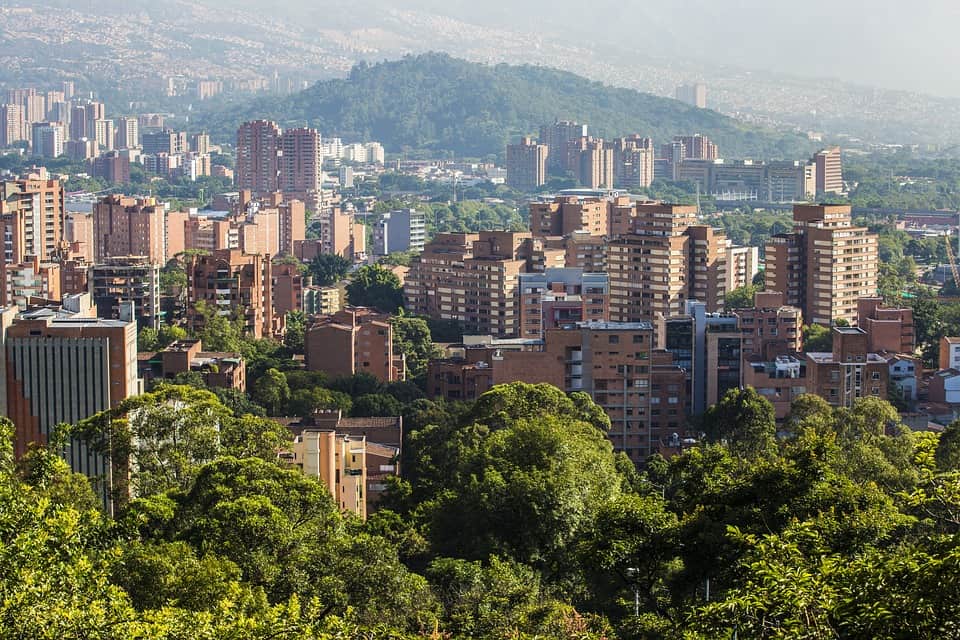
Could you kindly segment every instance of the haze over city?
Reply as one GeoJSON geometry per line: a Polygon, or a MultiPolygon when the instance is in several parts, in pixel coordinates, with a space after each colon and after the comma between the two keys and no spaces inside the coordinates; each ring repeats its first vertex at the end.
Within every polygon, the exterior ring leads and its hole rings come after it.
{"type": "Polygon", "coordinates": [[[775,1],[491,0],[18,0],[0,7],[0,639],[333,640],[883,640],[960,638],[960,89],[952,82],[959,9],[946,2],[775,1]]]}

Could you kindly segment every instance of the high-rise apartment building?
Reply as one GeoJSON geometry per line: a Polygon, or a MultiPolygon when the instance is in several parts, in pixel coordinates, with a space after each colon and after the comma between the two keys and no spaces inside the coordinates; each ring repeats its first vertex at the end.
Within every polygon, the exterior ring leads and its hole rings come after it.
{"type": "Polygon", "coordinates": [[[304,202],[297,200],[290,200],[278,204],[278,255],[295,255],[297,244],[306,239],[306,208],[304,202]]]}
{"type": "Polygon", "coordinates": [[[841,147],[835,146],[820,151],[813,158],[816,174],[816,190],[817,194],[828,193],[834,193],[839,194],[844,193],[844,187],[842,173],[841,147]]]}
{"type": "Polygon", "coordinates": [[[649,188],[654,178],[655,155],[654,144],[651,138],[647,138],[635,135],[614,140],[614,184],[617,188],[638,189],[649,188]]]}
{"type": "Polygon", "coordinates": [[[113,151],[115,144],[115,131],[113,119],[99,119],[94,121],[94,136],[100,149],[104,151],[113,151]]]}
{"type": "Polygon", "coordinates": [[[272,265],[270,256],[244,254],[240,249],[221,249],[212,251],[209,255],[192,256],[187,264],[188,290],[188,322],[193,330],[198,331],[204,326],[205,318],[198,312],[197,303],[204,302],[209,313],[227,312],[243,318],[246,333],[258,338],[274,335],[274,320],[272,294],[272,265]]]}
{"type": "Polygon", "coordinates": [[[108,151],[89,161],[91,173],[94,177],[101,178],[109,182],[116,184],[126,184],[130,182],[130,161],[129,157],[117,151],[108,151]]]}
{"type": "Polygon", "coordinates": [[[401,209],[383,213],[380,219],[374,226],[374,254],[382,256],[397,252],[404,252],[409,251],[418,252],[423,250],[426,236],[425,218],[424,214],[413,209],[401,209]]]}
{"type": "Polygon", "coordinates": [[[161,154],[174,155],[186,153],[189,149],[186,132],[177,132],[166,128],[159,131],[151,132],[145,132],[140,136],[141,140],[142,150],[145,155],[152,155],[161,154]]]}
{"type": "Polygon", "coordinates": [[[695,83],[688,85],[682,85],[677,87],[675,93],[675,98],[684,103],[702,109],[706,108],[706,97],[707,89],[705,83],[695,83]]]}
{"type": "Polygon", "coordinates": [[[273,302],[274,310],[278,317],[283,317],[290,312],[303,310],[304,302],[304,289],[305,279],[299,264],[277,262],[273,264],[272,273],[273,302]]]}
{"type": "Polygon", "coordinates": [[[494,385],[517,381],[551,384],[567,392],[588,393],[610,418],[612,426],[606,434],[616,450],[624,452],[638,465],[651,454],[667,449],[675,434],[684,434],[688,405],[686,372],[672,362],[671,354],[654,349],[654,327],[648,323],[581,322],[546,330],[542,341],[530,343],[519,349],[493,344],[465,348],[463,358],[431,362],[428,369],[427,392],[430,397],[442,397],[452,400],[474,400],[494,385]]]}
{"type": "Polygon", "coordinates": [[[607,199],[594,197],[560,196],[551,201],[536,201],[529,204],[530,227],[533,237],[567,236],[576,232],[584,232],[594,236],[610,235],[610,204],[607,199]]]}
{"type": "Polygon", "coordinates": [[[125,257],[111,257],[93,266],[91,274],[93,301],[97,309],[97,316],[103,318],[121,319],[121,303],[134,302],[134,315],[139,329],[148,328],[159,329],[161,317],[160,308],[160,286],[159,281],[160,265],[143,256],[129,256],[125,257]]]}
{"type": "Polygon", "coordinates": [[[531,271],[529,267],[535,253],[534,240],[529,232],[484,231],[476,234],[452,233],[439,233],[413,261],[404,282],[404,292],[407,310],[414,314],[461,322],[466,333],[502,336],[519,336],[519,312],[517,305],[520,273],[531,271]]]}
{"type": "Polygon", "coordinates": [[[280,151],[281,130],[275,123],[263,120],[259,120],[241,124],[237,134],[236,183],[239,188],[248,190],[256,194],[267,194],[279,191],[280,151]]]}
{"type": "Polygon", "coordinates": [[[847,205],[793,205],[794,232],[785,234],[777,234],[770,239],[765,250],[765,280],[767,289],[785,293],[785,303],[801,308],[805,321],[830,326],[841,318],[851,324],[857,322],[859,298],[875,296],[877,285],[878,251],[877,236],[864,227],[853,227],[851,220],[851,207],[847,205]]]}
{"type": "Polygon", "coordinates": [[[717,403],[727,391],[741,386],[742,354],[742,334],[737,316],[733,314],[710,313],[702,302],[690,300],[687,304],[684,313],[673,317],[662,317],[658,319],[656,345],[673,354],[673,362],[686,373],[687,396],[690,400],[689,415],[700,415],[709,407],[717,403]]]}
{"type": "Polygon", "coordinates": [[[507,185],[519,191],[528,192],[534,191],[546,182],[546,177],[548,150],[547,145],[535,142],[529,137],[523,137],[519,143],[507,146],[507,185]]]}
{"type": "Polygon", "coordinates": [[[18,103],[7,103],[0,106],[0,145],[8,147],[19,141],[27,140],[26,125],[22,106],[18,103]]]}
{"type": "Polygon", "coordinates": [[[120,117],[117,121],[115,133],[115,147],[118,149],[131,149],[140,147],[139,126],[139,119],[134,116],[127,116],[125,117],[120,117]]]}
{"type": "Polygon", "coordinates": [[[189,151],[200,154],[210,154],[210,138],[209,134],[203,132],[190,135],[189,151]]]}
{"type": "Polygon", "coordinates": [[[568,169],[566,151],[569,141],[581,139],[588,136],[588,126],[570,121],[561,121],[557,120],[553,124],[541,126],[539,140],[541,144],[545,144],[548,148],[547,169],[552,172],[568,169]]]}
{"type": "Polygon", "coordinates": [[[578,183],[585,188],[595,189],[603,187],[608,188],[614,188],[614,149],[606,144],[603,139],[585,137],[566,142],[566,168],[573,173],[578,183]]]}
{"type": "MultiPolygon", "coordinates": [[[[321,135],[315,128],[294,128],[283,131],[279,140],[279,190],[287,197],[294,197],[304,201],[318,202],[322,184],[321,135]]],[[[311,208],[316,209],[316,204],[311,208]]]]}
{"type": "Polygon", "coordinates": [[[88,263],[92,263],[94,259],[94,241],[93,218],[92,213],[72,212],[65,217],[64,239],[71,257],[81,257],[88,263]]]}
{"type": "Polygon", "coordinates": [[[100,263],[111,257],[144,256],[151,262],[157,264],[165,264],[166,254],[165,239],[166,235],[164,206],[152,198],[135,198],[119,195],[110,195],[102,198],[93,206],[94,238],[94,253],[96,262],[100,263]]]}
{"type": "Polygon", "coordinates": [[[662,157],[673,160],[677,154],[677,150],[679,147],[680,160],[715,160],[719,158],[719,153],[717,145],[712,142],[709,138],[698,133],[690,136],[676,136],[671,143],[669,143],[662,148],[662,157]]]}
{"type": "Polygon", "coordinates": [[[105,119],[105,107],[103,103],[92,101],[87,101],[79,103],[75,103],[70,112],[70,140],[78,141],[77,140],[85,139],[96,140],[96,128],[95,121],[105,119]]]}
{"type": "Polygon", "coordinates": [[[759,247],[735,246],[728,240],[725,248],[727,277],[726,284],[727,292],[752,284],[754,277],[760,272],[759,255],[759,247]]]}
{"type": "Polygon", "coordinates": [[[726,291],[726,268],[725,237],[723,233],[708,226],[698,224],[696,207],[649,202],[636,203],[631,231],[609,240],[607,258],[611,292],[610,313],[611,320],[621,322],[652,321],[659,315],[667,317],[685,313],[687,300],[698,300],[704,303],[708,312],[721,311],[726,291]]]}
{"type": "Polygon", "coordinates": [[[544,272],[530,273],[521,273],[519,277],[518,307],[520,314],[520,339],[541,339],[547,330],[578,322],[602,322],[609,319],[609,283],[606,273],[584,273],[581,269],[565,268],[547,268],[544,272]]]}
{"type": "Polygon", "coordinates": [[[63,126],[59,123],[53,122],[43,122],[32,124],[32,146],[34,155],[44,158],[57,158],[64,154],[65,134],[63,126]]]}
{"type": "Polygon", "coordinates": [[[389,315],[378,313],[371,309],[359,307],[349,307],[328,317],[320,319],[306,331],[305,340],[306,368],[312,371],[323,371],[332,376],[348,376],[360,373],[369,373],[385,383],[403,379],[402,359],[394,355],[393,330],[389,315]]]}
{"type": "Polygon", "coordinates": [[[3,228],[4,256],[3,260],[8,263],[19,263],[27,261],[28,256],[35,256],[43,262],[52,261],[60,255],[63,246],[64,220],[64,192],[61,183],[56,180],[41,180],[25,179],[0,182],[0,222],[3,228]]]}
{"type": "Polygon", "coordinates": [[[803,319],[800,309],[784,304],[784,296],[781,292],[769,291],[760,291],[755,294],[753,308],[737,309],[733,311],[740,319],[740,326],[743,339],[742,351],[745,358],[754,358],[761,362],[770,362],[781,356],[787,356],[799,353],[802,349],[802,333],[803,319]]]}
{"type": "MultiPolygon", "coordinates": [[[[45,444],[55,426],[62,423],[74,424],[99,412],[118,406],[123,400],[138,393],[136,323],[83,317],[61,317],[55,311],[43,309],[19,316],[5,331],[5,414],[13,421],[15,428],[15,453],[22,456],[30,443],[45,444]]],[[[75,439],[66,450],[65,458],[75,472],[83,473],[99,483],[105,507],[109,509],[110,465],[106,458],[91,450],[85,442],[75,439]]]]}

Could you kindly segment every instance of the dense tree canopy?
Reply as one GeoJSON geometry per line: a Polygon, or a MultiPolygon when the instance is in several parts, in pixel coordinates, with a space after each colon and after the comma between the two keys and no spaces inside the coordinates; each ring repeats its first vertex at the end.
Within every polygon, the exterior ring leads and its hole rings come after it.
{"type": "Polygon", "coordinates": [[[612,88],[566,72],[532,66],[484,65],[456,59],[444,54],[426,54],[373,65],[361,64],[353,68],[348,78],[324,81],[283,101],[273,99],[256,103],[249,112],[219,112],[209,121],[200,123],[213,131],[230,128],[250,114],[300,126],[306,122],[326,133],[349,139],[382,141],[390,152],[408,148],[451,152],[457,156],[479,157],[504,153],[505,146],[514,136],[536,133],[539,126],[561,117],[589,123],[592,134],[608,138],[639,131],[660,141],[691,132],[703,132],[716,141],[728,157],[791,158],[809,153],[811,143],[799,136],[752,130],[714,111],[696,109],[671,100],[626,89],[612,88]]]}

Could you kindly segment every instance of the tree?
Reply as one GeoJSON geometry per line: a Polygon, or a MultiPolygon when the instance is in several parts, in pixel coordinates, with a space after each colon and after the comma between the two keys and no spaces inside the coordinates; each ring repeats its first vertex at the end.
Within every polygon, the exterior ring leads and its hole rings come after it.
{"type": "Polygon", "coordinates": [[[231,418],[229,410],[221,404],[213,393],[187,386],[161,384],[153,392],[129,398],[114,408],[97,414],[71,427],[71,434],[87,441],[94,449],[110,457],[114,468],[127,470],[127,474],[119,473],[114,475],[116,498],[121,507],[126,499],[125,475],[129,475],[132,493],[139,496],[150,496],[172,489],[185,489],[191,485],[200,467],[216,458],[219,453],[219,429],[231,418]]]}
{"type": "Polygon", "coordinates": [[[403,306],[403,294],[399,279],[394,273],[379,265],[367,265],[357,270],[353,275],[346,289],[350,305],[370,307],[386,313],[394,313],[403,306]]]}
{"type": "Polygon", "coordinates": [[[402,404],[391,395],[383,394],[368,394],[359,397],[353,403],[351,415],[357,417],[386,416],[397,416],[402,414],[402,404]]]}
{"type": "Polygon", "coordinates": [[[286,332],[284,336],[284,345],[293,353],[300,354],[304,354],[304,340],[306,328],[306,315],[301,311],[292,311],[287,313],[286,318],[286,332]]]}
{"type": "Polygon", "coordinates": [[[220,431],[221,449],[221,455],[242,458],[257,457],[266,460],[275,460],[278,452],[289,446],[292,440],[292,434],[288,428],[271,419],[248,414],[225,421],[220,431]]]}
{"type": "Polygon", "coordinates": [[[960,469],[960,420],[955,420],[948,425],[941,435],[936,450],[936,464],[938,469],[942,471],[955,471],[960,469]]]}
{"type": "Polygon", "coordinates": [[[814,324],[803,327],[803,347],[806,352],[828,352],[832,351],[832,334],[830,329],[817,324],[814,324]]]}
{"type": "Polygon", "coordinates": [[[290,396],[290,390],[285,377],[278,369],[271,368],[255,381],[251,394],[254,401],[267,409],[269,415],[281,415],[290,396]]]}
{"type": "MultiPolygon", "coordinates": [[[[575,562],[571,545],[600,507],[619,496],[622,480],[617,471],[611,445],[600,429],[572,415],[544,411],[535,417],[511,419],[492,432],[480,424],[455,430],[444,451],[431,452],[436,456],[444,456],[429,483],[443,489],[428,502],[430,539],[439,554],[481,560],[492,554],[506,556],[534,566],[547,574],[556,575],[571,571],[575,562]]],[[[420,468],[421,474],[431,474],[430,469],[420,468]]],[[[410,440],[413,447],[424,439],[410,440]]]]}
{"type": "Polygon", "coordinates": [[[352,266],[351,262],[342,256],[334,254],[318,254],[307,266],[308,271],[313,278],[313,284],[320,286],[330,286],[344,279],[352,266]]]}
{"type": "Polygon", "coordinates": [[[754,305],[754,298],[756,293],[763,288],[750,284],[730,291],[726,294],[725,305],[725,309],[737,309],[752,308],[754,305]]]}
{"type": "Polygon", "coordinates": [[[406,357],[407,368],[410,376],[415,380],[420,380],[425,375],[427,366],[430,359],[440,357],[440,350],[434,345],[429,327],[425,319],[409,316],[400,315],[392,318],[391,322],[394,330],[394,344],[406,357]]]}
{"type": "Polygon", "coordinates": [[[220,402],[231,411],[234,416],[239,417],[244,415],[265,416],[267,411],[261,406],[253,402],[246,393],[233,388],[214,387],[209,390],[215,394],[220,402]]]}
{"type": "MultiPolygon", "coordinates": [[[[616,500],[601,507],[591,527],[580,542],[580,552],[584,570],[589,577],[592,597],[596,598],[596,605],[602,610],[611,611],[617,596],[632,605],[633,588],[638,588],[644,609],[663,617],[669,604],[669,590],[665,578],[668,574],[668,564],[677,557],[679,548],[679,524],[676,515],[666,509],[666,505],[660,497],[623,495],[616,500]]],[[[628,612],[625,607],[619,612],[621,617],[628,612]]]]}
{"type": "Polygon", "coordinates": [[[751,386],[744,389],[730,389],[722,398],[719,403],[709,408],[704,414],[702,424],[706,433],[715,441],[726,440],[732,451],[749,456],[755,456],[768,453],[775,448],[776,425],[774,408],[768,400],[760,395],[751,386]]]}

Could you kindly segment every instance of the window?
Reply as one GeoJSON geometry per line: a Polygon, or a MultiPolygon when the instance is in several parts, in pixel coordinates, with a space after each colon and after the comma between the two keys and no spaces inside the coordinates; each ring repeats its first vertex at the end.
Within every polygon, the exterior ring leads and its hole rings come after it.
{"type": "Polygon", "coordinates": [[[644,336],[639,334],[635,334],[632,338],[634,344],[642,344],[644,341],[644,336]]]}
{"type": "Polygon", "coordinates": [[[871,379],[875,381],[878,380],[880,380],[881,377],[879,372],[873,372],[871,376],[871,379]]]}
{"type": "Polygon", "coordinates": [[[609,336],[608,337],[608,343],[611,344],[619,344],[619,336],[617,335],[611,335],[609,336]]]}

